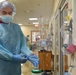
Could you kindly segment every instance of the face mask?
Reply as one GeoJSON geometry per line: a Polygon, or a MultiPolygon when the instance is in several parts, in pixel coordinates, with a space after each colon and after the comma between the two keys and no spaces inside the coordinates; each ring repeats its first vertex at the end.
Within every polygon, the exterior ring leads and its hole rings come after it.
{"type": "Polygon", "coordinates": [[[1,20],[5,23],[10,23],[12,20],[12,16],[8,15],[2,15],[1,17],[0,15],[1,20]]]}

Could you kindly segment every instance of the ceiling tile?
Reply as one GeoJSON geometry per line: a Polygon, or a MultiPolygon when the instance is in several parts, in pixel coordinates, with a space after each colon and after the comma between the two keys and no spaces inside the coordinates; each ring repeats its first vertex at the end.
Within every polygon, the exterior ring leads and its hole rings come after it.
{"type": "Polygon", "coordinates": [[[47,0],[29,0],[32,2],[45,2],[47,0]]]}
{"type": "Polygon", "coordinates": [[[29,21],[28,18],[33,17],[41,18],[40,17],[42,16],[44,20],[44,23],[47,23],[49,20],[51,16],[52,9],[53,5],[53,1],[55,0],[10,0],[16,5],[17,11],[17,13],[15,17],[14,22],[19,23],[28,24],[28,23],[32,24],[32,21],[29,21]]]}

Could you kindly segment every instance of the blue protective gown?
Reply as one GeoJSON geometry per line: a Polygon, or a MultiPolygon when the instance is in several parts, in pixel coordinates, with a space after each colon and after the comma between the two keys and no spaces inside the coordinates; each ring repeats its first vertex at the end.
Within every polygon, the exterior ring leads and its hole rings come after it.
{"type": "Polygon", "coordinates": [[[19,54],[22,53],[28,55],[30,55],[32,51],[28,49],[30,48],[26,47],[26,40],[19,26],[19,25],[12,23],[10,24],[0,24],[0,75],[21,75],[21,64],[16,62],[13,62],[12,59],[13,55],[19,54]]]}

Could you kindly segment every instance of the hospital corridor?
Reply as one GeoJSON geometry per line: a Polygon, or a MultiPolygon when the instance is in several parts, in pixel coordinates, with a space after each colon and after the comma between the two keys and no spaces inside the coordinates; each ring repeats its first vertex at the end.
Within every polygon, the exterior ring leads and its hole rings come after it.
{"type": "Polygon", "coordinates": [[[76,54],[76,0],[0,0],[0,75],[76,75],[76,58],[75,60],[76,54]]]}

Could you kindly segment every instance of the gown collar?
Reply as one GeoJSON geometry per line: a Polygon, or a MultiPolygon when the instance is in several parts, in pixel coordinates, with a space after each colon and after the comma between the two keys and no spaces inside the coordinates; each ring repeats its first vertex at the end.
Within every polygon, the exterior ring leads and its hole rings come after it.
{"type": "Polygon", "coordinates": [[[0,20],[0,24],[11,24],[9,23],[5,23],[1,21],[0,20]]]}

